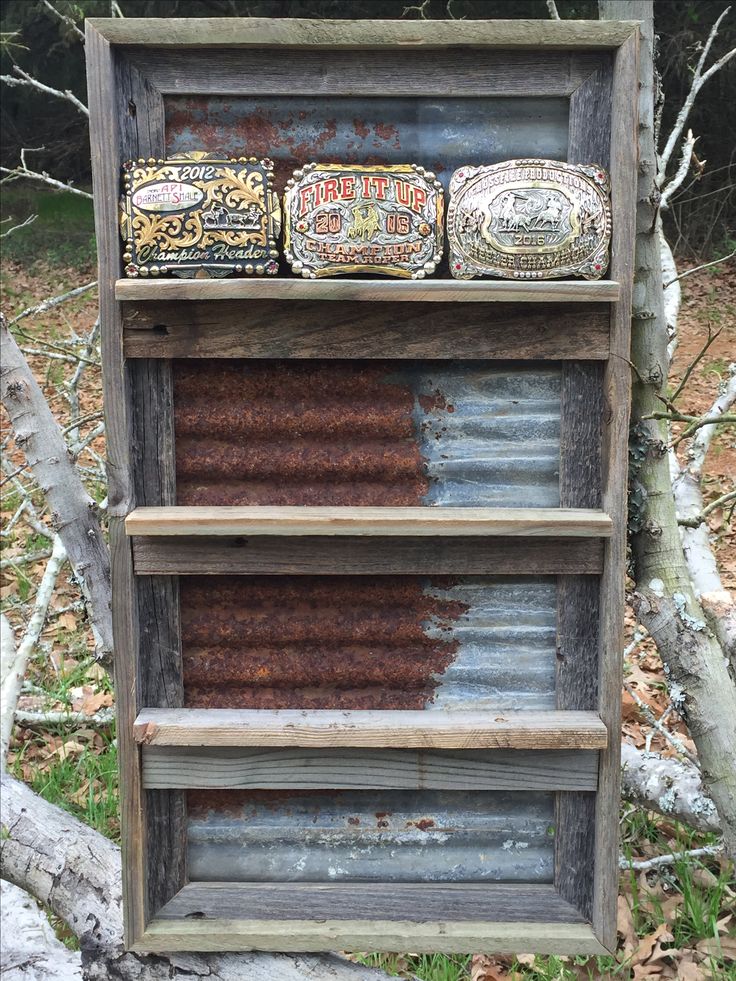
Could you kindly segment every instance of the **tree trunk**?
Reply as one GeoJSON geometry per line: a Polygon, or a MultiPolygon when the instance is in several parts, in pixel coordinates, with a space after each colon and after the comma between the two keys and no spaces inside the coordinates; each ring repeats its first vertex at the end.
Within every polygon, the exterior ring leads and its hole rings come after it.
{"type": "Polygon", "coordinates": [[[63,543],[85,599],[87,612],[94,635],[98,659],[109,664],[113,652],[109,555],[98,521],[95,503],[87,493],[71,458],[59,426],[23,355],[4,322],[0,327],[0,346],[2,353],[0,376],[2,401],[11,420],[16,443],[23,451],[36,479],[50,506],[54,525],[63,543]]]}
{"type": "Polygon", "coordinates": [[[629,525],[634,579],[636,583],[635,608],[640,621],[654,638],[664,665],[673,703],[688,725],[698,751],[705,782],[719,813],[725,844],[730,854],[736,858],[736,688],[730,678],[723,649],[708,627],[692,587],[680,538],[668,460],[668,434],[665,421],[646,418],[663,407],[657,395],[665,393],[668,369],[668,337],[664,308],[663,281],[659,237],[654,120],[653,12],[651,0],[601,0],[601,17],[642,21],[638,206],[632,337],[633,386],[629,525]]]}

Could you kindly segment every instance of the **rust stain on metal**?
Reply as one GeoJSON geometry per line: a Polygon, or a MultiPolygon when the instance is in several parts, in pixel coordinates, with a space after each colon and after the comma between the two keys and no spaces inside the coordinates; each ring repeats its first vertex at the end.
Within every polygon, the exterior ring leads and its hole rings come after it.
{"type": "Polygon", "coordinates": [[[388,380],[389,367],[380,363],[284,363],[206,362],[176,362],[174,373],[178,503],[184,505],[351,505],[404,506],[420,504],[430,485],[412,419],[415,397],[409,385],[388,380]]]}
{"type": "MultiPolygon", "coordinates": [[[[357,577],[183,577],[180,583],[185,704],[189,707],[259,708],[423,709],[432,699],[438,677],[452,661],[459,645],[450,628],[468,608],[464,603],[426,594],[427,583],[414,577],[384,577],[373,580],[357,577]]],[[[432,586],[450,585],[433,579],[432,586]]]]}

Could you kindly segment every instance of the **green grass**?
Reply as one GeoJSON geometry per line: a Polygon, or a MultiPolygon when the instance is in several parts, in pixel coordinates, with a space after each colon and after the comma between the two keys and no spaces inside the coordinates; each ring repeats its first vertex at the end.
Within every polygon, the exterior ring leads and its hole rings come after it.
{"type": "Polygon", "coordinates": [[[383,969],[386,973],[399,977],[418,977],[425,981],[466,981],[470,976],[470,955],[458,955],[452,956],[440,954],[415,955],[389,954],[369,954],[359,959],[366,965],[383,969]]]}
{"type": "Polygon", "coordinates": [[[13,774],[29,783],[32,789],[46,800],[65,809],[87,824],[114,840],[119,839],[117,751],[111,726],[111,732],[94,734],[89,730],[67,733],[59,745],[64,746],[84,743],[83,752],[74,751],[66,755],[62,752],[41,758],[37,756],[38,749],[46,745],[45,735],[24,743],[14,755],[11,767],[13,774]]]}
{"type": "Polygon", "coordinates": [[[48,191],[18,183],[3,189],[0,217],[14,219],[1,226],[4,231],[33,214],[38,216],[32,224],[16,231],[3,240],[3,253],[5,258],[32,267],[38,262],[53,266],[93,267],[96,254],[92,202],[71,193],[48,191]]]}

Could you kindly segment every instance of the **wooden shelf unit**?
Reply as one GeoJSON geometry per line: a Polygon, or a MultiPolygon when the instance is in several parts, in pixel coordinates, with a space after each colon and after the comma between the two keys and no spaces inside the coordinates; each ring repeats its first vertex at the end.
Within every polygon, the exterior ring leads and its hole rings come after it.
{"type": "MultiPolygon", "coordinates": [[[[100,254],[100,311],[110,476],[110,528],[121,793],[125,945],[138,951],[353,950],[592,954],[616,949],[620,708],[631,304],[635,226],[638,27],[635,23],[542,21],[439,22],[212,19],[87,19],[87,55],[97,238],[100,254]],[[493,100],[564,99],[567,111],[558,154],[572,164],[596,162],[610,172],[613,210],[610,281],[303,279],[291,276],[215,280],[123,279],[118,214],[121,167],[126,159],[164,158],[183,84],[188,97],[251,103],[275,97],[333,109],[335,97],[396,104],[402,99],[473,100],[479,127],[492,117],[493,100]],[[177,507],[174,359],[219,359],[514,362],[559,363],[561,378],[559,508],[531,509],[313,509],[177,507]],[[555,679],[550,711],[525,713],[420,711],[354,712],[186,709],[179,576],[287,575],[556,576],[556,630],[550,653],[555,679]],[[554,795],[552,867],[545,882],[438,883],[190,882],[187,784],[174,782],[190,756],[202,773],[215,756],[221,779],[267,787],[286,773],[293,788],[310,753],[319,753],[326,786],[354,778],[369,781],[380,763],[386,786],[426,786],[473,786],[472,765],[482,767],[482,787],[542,792],[554,795]],[[465,754],[467,771],[447,759],[465,754]]],[[[449,148],[444,173],[460,165],[457,141],[449,148]]],[[[475,151],[485,154],[482,129],[475,151]]]]}
{"type": "Polygon", "coordinates": [[[603,538],[611,536],[612,523],[608,515],[596,509],[421,507],[293,507],[256,506],[234,507],[137,507],[126,517],[125,528],[128,536],[369,536],[378,537],[491,536],[603,538]]]}
{"type": "Polygon", "coordinates": [[[449,279],[405,280],[380,280],[341,278],[311,280],[295,278],[265,278],[185,279],[171,278],[143,279],[138,278],[120,279],[115,283],[115,298],[120,301],[213,300],[246,299],[335,301],[396,302],[501,302],[550,303],[591,302],[616,303],[621,295],[620,283],[613,281],[558,280],[542,281],[483,280],[463,281],[449,279]]]}

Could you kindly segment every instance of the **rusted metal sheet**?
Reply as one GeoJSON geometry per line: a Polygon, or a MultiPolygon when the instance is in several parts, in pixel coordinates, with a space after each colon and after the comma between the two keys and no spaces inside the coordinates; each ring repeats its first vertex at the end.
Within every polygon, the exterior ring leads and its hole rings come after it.
{"type": "Polygon", "coordinates": [[[180,583],[185,704],[190,707],[356,709],[554,709],[556,621],[556,587],[554,578],[479,577],[456,580],[414,577],[295,577],[182,577],[180,583]]]}
{"type": "Polygon", "coordinates": [[[260,362],[199,360],[174,363],[177,492],[179,505],[357,505],[396,506],[425,505],[559,507],[559,446],[560,372],[556,366],[480,367],[472,363],[406,365],[374,362],[260,362]]]}
{"type": "Polygon", "coordinates": [[[192,881],[302,881],[471,882],[494,881],[545,883],[553,880],[554,852],[554,795],[549,793],[400,791],[286,792],[189,791],[188,870],[192,881]]]}
{"type": "Polygon", "coordinates": [[[203,149],[219,152],[270,157],[275,163],[275,187],[281,192],[295,167],[317,160],[333,160],[348,164],[393,164],[413,161],[435,172],[446,190],[452,170],[465,164],[478,166],[519,157],[544,157],[561,160],[567,157],[569,100],[558,98],[418,98],[386,97],[367,98],[302,96],[297,93],[287,97],[246,97],[219,98],[168,95],[165,99],[167,154],[203,149]]]}

